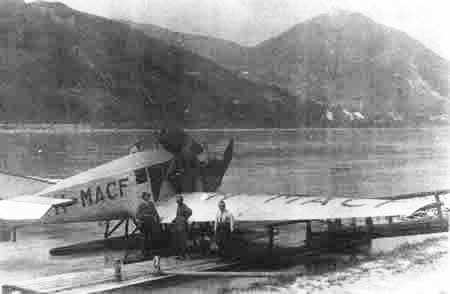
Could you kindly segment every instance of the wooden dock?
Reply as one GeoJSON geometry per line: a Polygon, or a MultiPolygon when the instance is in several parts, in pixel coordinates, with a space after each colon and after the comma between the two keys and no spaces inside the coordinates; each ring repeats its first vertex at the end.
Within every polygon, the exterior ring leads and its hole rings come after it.
{"type": "Polygon", "coordinates": [[[118,293],[128,287],[143,285],[147,285],[157,281],[166,280],[177,276],[176,273],[189,272],[201,272],[225,269],[237,264],[237,262],[225,262],[215,258],[205,258],[180,261],[175,262],[173,258],[161,260],[161,269],[163,273],[169,273],[161,275],[155,274],[153,260],[123,265],[121,268],[122,276],[121,282],[116,279],[114,268],[108,268],[92,271],[77,272],[62,274],[35,279],[2,286],[2,293],[7,294],[18,293],[25,294],[48,293],[69,294],[108,293],[118,293]]]}
{"type": "MultiPolygon", "coordinates": [[[[182,275],[190,275],[199,277],[216,273],[226,275],[228,273],[216,271],[228,269],[234,266],[241,267],[259,263],[270,264],[271,258],[280,261],[282,256],[288,256],[290,261],[294,255],[301,258],[304,263],[331,252],[347,252],[346,248],[351,250],[356,246],[370,244],[372,239],[379,238],[443,232],[448,232],[448,215],[444,218],[430,218],[393,221],[389,219],[382,223],[375,223],[371,218],[367,218],[365,224],[358,226],[354,224],[343,223],[339,220],[327,221],[327,229],[318,231],[311,230],[311,223],[307,223],[304,243],[291,248],[273,248],[273,237],[264,243],[243,243],[244,247],[235,250],[240,261],[223,261],[217,258],[208,258],[204,257],[182,261],[176,261],[171,257],[161,259],[161,270],[163,274],[155,274],[154,260],[136,262],[122,265],[121,270],[121,281],[117,280],[114,267],[90,271],[69,273],[39,278],[29,281],[19,282],[2,286],[2,294],[25,293],[62,293],[66,294],[87,293],[120,293],[128,287],[148,285],[154,285],[158,281],[166,280],[182,275]]],[[[64,254],[88,248],[92,244],[94,249],[103,249],[107,243],[114,243],[115,239],[102,242],[96,241],[81,246],[75,245],[58,249],[57,254],[64,254]]],[[[118,245],[108,244],[114,248],[123,246],[123,240],[118,239],[118,245]]],[[[257,272],[241,272],[242,276],[248,275],[257,276],[257,272]]],[[[277,275],[272,272],[261,272],[267,275],[277,275]]]]}

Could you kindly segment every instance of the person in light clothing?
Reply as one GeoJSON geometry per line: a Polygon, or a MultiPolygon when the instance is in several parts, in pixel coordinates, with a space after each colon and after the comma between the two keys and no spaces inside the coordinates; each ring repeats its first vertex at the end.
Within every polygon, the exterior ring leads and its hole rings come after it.
{"type": "Polygon", "coordinates": [[[214,224],[214,230],[216,238],[216,242],[218,247],[218,254],[223,257],[229,256],[230,252],[230,245],[232,232],[234,231],[234,216],[226,208],[225,201],[221,200],[218,205],[219,209],[214,224]]]}

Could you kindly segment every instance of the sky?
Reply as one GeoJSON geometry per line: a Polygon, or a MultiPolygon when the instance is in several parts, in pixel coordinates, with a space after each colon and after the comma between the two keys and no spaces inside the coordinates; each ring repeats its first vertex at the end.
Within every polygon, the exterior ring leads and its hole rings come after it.
{"type": "Polygon", "coordinates": [[[121,19],[126,19],[138,22],[155,24],[175,31],[207,35],[234,41],[243,45],[253,45],[283,32],[298,23],[309,19],[319,14],[332,12],[338,10],[345,10],[359,12],[371,18],[375,21],[398,29],[405,32],[442,56],[450,60],[450,35],[447,31],[450,26],[449,7],[448,0],[306,0],[93,0],[59,0],[72,8],[110,18],[121,19]]]}

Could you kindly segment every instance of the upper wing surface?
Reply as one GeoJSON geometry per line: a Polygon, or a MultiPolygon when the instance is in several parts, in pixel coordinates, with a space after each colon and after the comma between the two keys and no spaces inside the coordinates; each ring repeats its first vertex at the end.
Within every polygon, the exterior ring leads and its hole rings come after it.
{"type": "MultiPolygon", "coordinates": [[[[218,210],[217,204],[221,199],[225,200],[227,208],[235,217],[237,221],[246,222],[279,222],[309,220],[318,220],[342,218],[356,218],[390,216],[408,216],[425,206],[434,203],[434,197],[430,196],[419,198],[393,200],[379,199],[335,198],[332,199],[299,195],[269,195],[265,194],[255,195],[240,194],[232,195],[224,195],[213,193],[194,193],[184,195],[184,201],[193,211],[190,221],[200,222],[213,221],[218,210]]],[[[158,203],[157,208],[163,222],[171,222],[176,215],[176,207],[175,199],[169,199],[164,202],[158,203]]]]}

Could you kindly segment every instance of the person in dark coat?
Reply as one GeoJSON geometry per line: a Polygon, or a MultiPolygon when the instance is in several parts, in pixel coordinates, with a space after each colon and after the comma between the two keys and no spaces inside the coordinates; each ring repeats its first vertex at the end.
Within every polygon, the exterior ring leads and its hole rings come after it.
{"type": "Polygon", "coordinates": [[[145,256],[149,256],[151,248],[151,242],[154,241],[156,235],[160,230],[160,219],[158,213],[154,204],[151,200],[151,194],[143,191],[142,196],[143,202],[139,205],[137,210],[136,217],[137,223],[144,237],[141,247],[142,253],[145,256]]]}
{"type": "Polygon", "coordinates": [[[202,145],[197,142],[189,135],[181,129],[172,127],[173,128],[165,128],[160,131],[158,137],[159,142],[165,149],[173,154],[177,155],[181,154],[185,155],[189,157],[202,153],[203,149],[202,145]]]}
{"type": "Polygon", "coordinates": [[[158,138],[159,143],[168,151],[174,155],[174,158],[176,169],[179,173],[177,187],[177,192],[180,193],[198,192],[203,190],[200,177],[200,163],[196,156],[203,152],[203,147],[189,135],[181,129],[177,128],[167,128],[160,131],[158,138]]]}
{"type": "Polygon", "coordinates": [[[173,225],[173,245],[175,254],[179,258],[183,259],[186,258],[188,230],[188,219],[192,214],[192,210],[183,202],[183,198],[180,194],[177,197],[177,210],[175,219],[172,221],[173,225]]]}
{"type": "Polygon", "coordinates": [[[140,140],[138,141],[131,146],[130,151],[129,149],[130,154],[135,154],[133,153],[141,152],[143,149],[143,142],[140,140]]]}
{"type": "Polygon", "coordinates": [[[228,257],[230,253],[230,245],[232,232],[234,231],[234,217],[226,208],[225,201],[221,200],[218,205],[219,209],[214,224],[214,230],[216,238],[216,242],[218,247],[218,254],[223,257],[228,257]]]}

